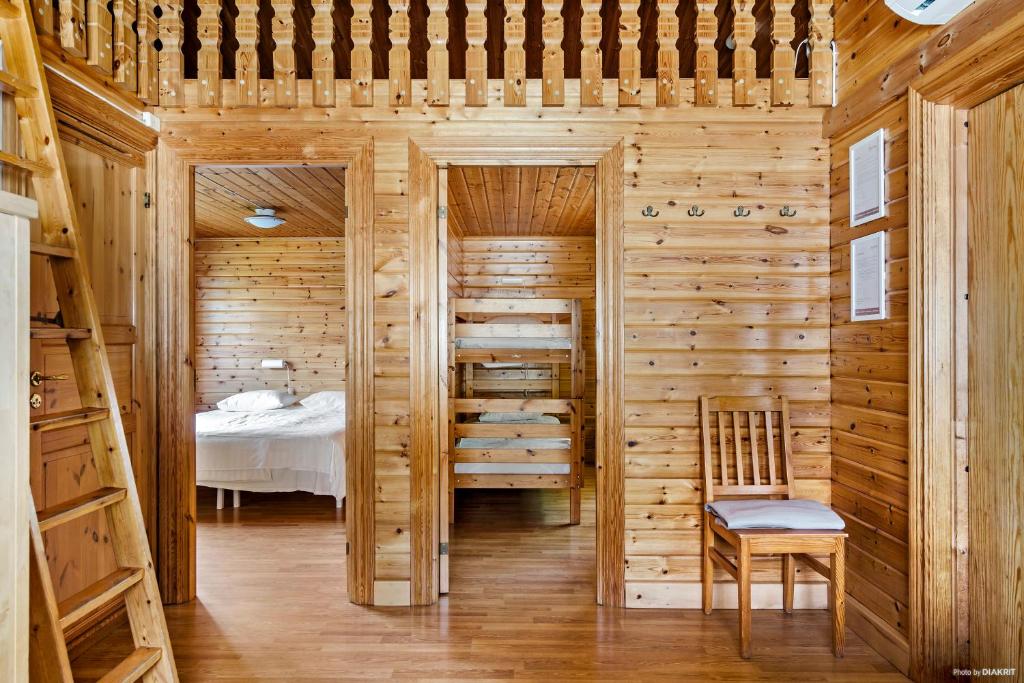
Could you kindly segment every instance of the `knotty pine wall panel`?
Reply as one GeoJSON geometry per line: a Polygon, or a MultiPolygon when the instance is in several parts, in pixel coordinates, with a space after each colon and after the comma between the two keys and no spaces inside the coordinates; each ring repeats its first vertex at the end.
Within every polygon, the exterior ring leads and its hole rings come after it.
{"type": "MultiPolygon", "coordinates": [[[[470,298],[560,298],[581,299],[582,333],[585,361],[584,410],[585,418],[585,460],[594,462],[595,394],[596,390],[595,317],[596,273],[594,237],[524,238],[465,237],[461,242],[463,296],[470,298]],[[506,283],[505,278],[511,278],[520,282],[506,283]]],[[[474,385],[481,391],[517,390],[525,379],[537,381],[531,396],[550,395],[551,366],[535,366],[530,370],[476,368],[474,372],[474,385]]],[[[571,379],[568,365],[562,365],[559,385],[561,397],[571,396],[571,379]]]]}
{"type": "MultiPolygon", "coordinates": [[[[252,148],[272,129],[309,142],[309,158],[315,158],[318,137],[374,138],[374,323],[376,514],[375,576],[380,597],[393,601],[408,600],[410,536],[409,444],[410,440],[409,141],[435,137],[534,140],[540,150],[546,140],[563,142],[568,135],[624,142],[626,375],[627,540],[629,601],[633,606],[699,606],[699,531],[691,516],[699,512],[700,484],[697,475],[697,401],[701,393],[787,394],[794,403],[794,424],[803,445],[797,453],[801,493],[829,500],[829,380],[828,147],[822,136],[822,111],[802,107],[768,108],[766,87],[758,85],[756,107],[653,109],[653,93],[645,90],[644,108],[619,109],[612,88],[603,107],[541,108],[539,90],[529,91],[526,107],[349,107],[346,100],[332,111],[239,109],[224,115],[199,109],[160,111],[165,137],[176,144],[197,139],[211,122],[230,126],[232,143],[252,148]],[[696,203],[707,213],[702,217],[688,217],[687,209],[696,203]],[[778,215],[785,204],[799,212],[795,219],[778,215]],[[749,217],[732,216],[740,203],[752,211],[749,217]],[[660,213],[654,218],[640,214],[649,204],[660,213]]],[[[757,571],[762,580],[778,582],[778,562],[757,571]]],[[[375,83],[377,102],[386,102],[387,82],[375,83]]]]}
{"type": "Polygon", "coordinates": [[[908,203],[907,199],[908,149],[907,106],[903,100],[887,107],[869,120],[832,140],[831,202],[832,206],[831,247],[832,505],[847,523],[847,603],[851,627],[859,633],[878,633],[880,637],[864,636],[898,666],[905,666],[908,649],[909,573],[908,388],[908,203]],[[849,146],[881,127],[886,129],[887,217],[856,227],[849,226],[849,146]],[[887,231],[887,320],[850,322],[850,240],[879,231],[887,231]]]}
{"type": "Polygon", "coordinates": [[[291,366],[292,386],[300,397],[321,390],[343,390],[345,386],[345,277],[344,238],[272,238],[257,239],[248,238],[196,239],[195,266],[196,409],[201,411],[213,409],[218,401],[238,392],[260,389],[285,389],[287,373],[283,370],[261,368],[262,359],[286,359],[291,366]]]}

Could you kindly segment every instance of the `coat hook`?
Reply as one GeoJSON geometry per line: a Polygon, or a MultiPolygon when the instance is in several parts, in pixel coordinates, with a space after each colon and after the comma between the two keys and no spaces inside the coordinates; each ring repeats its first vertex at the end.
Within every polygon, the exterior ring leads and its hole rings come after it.
{"type": "Polygon", "coordinates": [[[780,216],[785,217],[794,217],[797,215],[797,211],[792,209],[790,206],[786,205],[780,211],[780,216]]]}
{"type": "Polygon", "coordinates": [[[649,205],[641,211],[643,217],[656,217],[660,215],[660,211],[655,210],[652,205],[649,205]]]}
{"type": "Polygon", "coordinates": [[[742,206],[738,206],[734,211],[734,217],[747,217],[751,215],[751,210],[746,208],[742,206]]]}
{"type": "Polygon", "coordinates": [[[701,209],[696,205],[692,205],[687,213],[691,217],[701,217],[705,215],[706,211],[701,209]]]}

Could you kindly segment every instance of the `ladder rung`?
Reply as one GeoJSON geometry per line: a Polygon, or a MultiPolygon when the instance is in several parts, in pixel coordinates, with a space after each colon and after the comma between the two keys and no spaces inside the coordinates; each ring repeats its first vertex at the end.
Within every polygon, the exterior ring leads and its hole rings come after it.
{"type": "Polygon", "coordinates": [[[49,413],[31,417],[30,422],[33,431],[42,432],[68,428],[92,423],[105,419],[109,416],[109,410],[105,408],[81,408],[72,410],[49,413]]]}
{"type": "Polygon", "coordinates": [[[125,499],[126,495],[126,490],[122,488],[110,487],[104,487],[84,495],[69,500],[49,508],[39,511],[38,516],[40,531],[43,532],[74,520],[92,512],[97,511],[125,499]]]}
{"type": "Polygon", "coordinates": [[[11,153],[0,151],[0,162],[23,169],[39,176],[45,177],[52,174],[52,168],[45,164],[38,163],[11,153]]]}
{"type": "Polygon", "coordinates": [[[162,653],[161,648],[145,647],[138,648],[113,669],[101,678],[98,683],[131,683],[140,679],[160,660],[162,653]]]}
{"type": "Polygon", "coordinates": [[[32,97],[38,94],[38,90],[33,86],[22,79],[6,71],[0,70],[0,92],[22,97],[32,97]]]}
{"type": "Polygon", "coordinates": [[[30,329],[30,337],[33,339],[47,340],[56,339],[63,339],[67,340],[74,339],[87,339],[91,337],[91,330],[83,328],[38,327],[34,327],[30,329]]]}
{"type": "Polygon", "coordinates": [[[30,246],[30,252],[34,254],[60,258],[73,258],[75,254],[74,250],[70,248],[53,245],[44,244],[44,243],[33,242],[30,246]]]}
{"type": "Polygon", "coordinates": [[[60,616],[60,627],[65,630],[120,595],[139,582],[143,576],[143,570],[138,568],[121,568],[66,599],[60,602],[58,609],[60,616]]]}

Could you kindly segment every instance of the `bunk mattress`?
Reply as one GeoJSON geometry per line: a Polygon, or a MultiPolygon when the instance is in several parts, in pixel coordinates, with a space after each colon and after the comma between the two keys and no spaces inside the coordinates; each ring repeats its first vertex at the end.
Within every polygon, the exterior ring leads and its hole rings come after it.
{"type": "MultiPolygon", "coordinates": [[[[511,438],[489,437],[463,437],[456,440],[456,448],[497,450],[506,449],[555,450],[569,450],[571,446],[571,439],[563,438],[511,438]]],[[[454,470],[456,474],[569,474],[571,470],[570,463],[455,463],[454,470]]],[[[556,424],[560,421],[552,416],[538,416],[533,419],[520,420],[518,424],[556,424]]],[[[516,423],[509,423],[510,427],[516,423]]]]}
{"type": "Polygon", "coordinates": [[[287,408],[255,412],[229,412],[216,410],[196,415],[196,477],[198,485],[236,490],[263,492],[306,491],[319,495],[332,495],[339,501],[345,497],[345,415],[343,411],[312,408],[298,404],[287,408]]]}
{"type": "MultiPolygon", "coordinates": [[[[546,338],[534,337],[460,337],[453,340],[456,348],[470,349],[517,350],[563,350],[572,348],[571,339],[559,337],[546,338]]],[[[499,316],[487,321],[492,324],[535,324],[539,322],[536,317],[527,316],[499,316]]],[[[524,363],[508,362],[489,362],[479,364],[485,368],[491,369],[524,367],[524,363]]]]}

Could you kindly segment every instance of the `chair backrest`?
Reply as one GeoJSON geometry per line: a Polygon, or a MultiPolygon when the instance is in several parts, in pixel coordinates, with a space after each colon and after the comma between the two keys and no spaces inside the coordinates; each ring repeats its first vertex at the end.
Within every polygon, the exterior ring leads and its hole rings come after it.
{"type": "Polygon", "coordinates": [[[782,497],[791,498],[795,496],[792,462],[792,450],[788,400],[784,397],[713,397],[701,396],[700,401],[700,414],[705,502],[711,502],[717,497],[782,497]]]}

